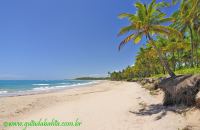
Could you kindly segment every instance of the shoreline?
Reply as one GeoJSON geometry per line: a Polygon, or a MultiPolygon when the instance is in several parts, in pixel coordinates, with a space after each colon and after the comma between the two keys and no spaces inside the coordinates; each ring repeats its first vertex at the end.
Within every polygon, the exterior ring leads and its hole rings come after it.
{"type": "MultiPolygon", "coordinates": [[[[72,130],[70,129],[82,130],[95,129],[100,130],[104,129],[105,130],[157,130],[161,129],[166,130],[174,130],[181,129],[187,126],[191,126],[195,130],[199,130],[200,118],[200,110],[192,109],[184,113],[177,113],[171,110],[173,108],[166,108],[162,106],[162,94],[156,95],[153,96],[149,94],[149,91],[143,88],[138,84],[134,82],[114,81],[103,81],[96,84],[89,85],[82,87],[78,87],[57,92],[40,94],[34,95],[18,96],[14,97],[6,97],[0,98],[0,129],[3,130],[21,130],[23,127],[2,127],[2,123],[5,121],[20,121],[25,122],[33,120],[37,121],[41,119],[47,119],[48,121],[54,118],[55,119],[61,121],[72,121],[78,118],[83,124],[79,127],[74,128],[72,127],[55,127],[61,130],[72,130]]],[[[56,129],[51,127],[28,127],[27,130],[42,130],[44,129],[49,130],[56,129]]]]}
{"type": "Polygon", "coordinates": [[[52,93],[56,92],[63,91],[70,89],[76,88],[79,87],[83,87],[91,85],[97,84],[102,81],[96,80],[92,81],[91,81],[87,83],[78,84],[80,83],[77,84],[67,85],[65,87],[57,88],[53,88],[45,90],[37,90],[35,91],[31,90],[27,90],[19,92],[11,93],[6,93],[2,95],[0,95],[0,98],[9,97],[25,96],[32,95],[43,94],[48,93],[52,93]]]}
{"type": "Polygon", "coordinates": [[[98,90],[100,88],[96,87],[96,86],[108,81],[102,81],[103,80],[90,84],[81,85],[73,87],[68,88],[64,88],[59,90],[48,92],[44,92],[33,94],[22,95],[8,96],[0,97],[0,129],[1,129],[3,121],[8,120],[6,119],[16,120],[20,119],[20,117],[29,113],[29,112],[33,113],[38,111],[41,109],[47,108],[55,105],[55,104],[64,102],[72,99],[80,94],[87,94],[87,92],[94,91],[98,90]],[[67,98],[66,100],[64,99],[67,98]]]}

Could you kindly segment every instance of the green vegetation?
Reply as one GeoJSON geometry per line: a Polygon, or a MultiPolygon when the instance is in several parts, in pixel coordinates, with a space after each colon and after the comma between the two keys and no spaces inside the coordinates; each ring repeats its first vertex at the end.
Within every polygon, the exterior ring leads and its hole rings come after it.
{"type": "Polygon", "coordinates": [[[200,74],[200,68],[188,68],[184,69],[178,70],[177,69],[176,74],[200,74]]]}
{"type": "Polygon", "coordinates": [[[152,0],[152,1],[149,5],[138,2],[134,4],[137,10],[135,14],[123,13],[118,16],[121,18],[127,18],[130,24],[120,30],[119,35],[129,34],[119,45],[119,49],[131,41],[135,43],[139,43],[142,38],[146,38],[146,42],[145,46],[141,47],[137,55],[135,63],[132,67],[129,66],[121,71],[109,73],[111,80],[131,80],[139,78],[150,77],[160,77],[165,76],[168,74],[173,78],[180,74],[195,74],[200,73],[200,58],[199,60],[200,54],[200,15],[200,0],[175,0],[171,3],[165,2],[165,1],[157,3],[156,0],[152,0]],[[166,17],[166,14],[161,9],[169,6],[173,6],[173,4],[179,4],[179,9],[173,13],[170,17],[166,17]]]}
{"type": "MultiPolygon", "coordinates": [[[[183,69],[177,70],[176,69],[175,74],[178,75],[191,74],[200,74],[200,68],[181,68],[183,69]]],[[[168,76],[166,75],[162,73],[163,74],[157,74],[159,75],[150,76],[153,78],[166,77],[168,76]]]]}

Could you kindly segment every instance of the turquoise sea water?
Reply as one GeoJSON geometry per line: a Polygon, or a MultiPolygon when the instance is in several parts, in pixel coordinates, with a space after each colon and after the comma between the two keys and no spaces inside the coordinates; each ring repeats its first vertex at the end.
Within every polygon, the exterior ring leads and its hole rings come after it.
{"type": "Polygon", "coordinates": [[[43,92],[48,92],[54,90],[59,90],[72,87],[85,85],[94,83],[94,81],[82,80],[0,80],[0,96],[13,96],[18,95],[31,94],[43,92]]]}

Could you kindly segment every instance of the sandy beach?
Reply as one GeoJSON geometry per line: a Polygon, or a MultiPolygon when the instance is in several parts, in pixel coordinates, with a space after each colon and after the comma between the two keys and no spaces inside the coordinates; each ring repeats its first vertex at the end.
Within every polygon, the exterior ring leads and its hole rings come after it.
{"type": "Polygon", "coordinates": [[[155,95],[150,95],[148,91],[143,88],[138,84],[133,82],[101,81],[100,83],[66,90],[58,92],[42,94],[11,97],[4,97],[0,98],[0,116],[1,130],[21,130],[25,127],[3,127],[2,124],[5,121],[21,121],[25,122],[33,120],[38,121],[41,119],[46,119],[51,122],[52,118],[62,122],[69,121],[74,121],[78,119],[82,124],[78,127],[52,127],[48,126],[38,127],[26,127],[27,130],[75,130],[181,130],[187,126],[193,130],[200,130],[200,111],[195,108],[184,109],[184,112],[174,107],[166,108],[162,106],[162,93],[155,95]]]}

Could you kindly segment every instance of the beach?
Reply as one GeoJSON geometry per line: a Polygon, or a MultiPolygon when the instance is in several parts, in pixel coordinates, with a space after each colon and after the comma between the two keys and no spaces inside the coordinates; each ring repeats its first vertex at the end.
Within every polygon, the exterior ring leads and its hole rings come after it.
{"type": "Polygon", "coordinates": [[[78,120],[82,124],[76,127],[70,126],[54,127],[56,126],[32,126],[25,128],[28,130],[74,130],[138,130],[181,130],[187,126],[195,130],[200,130],[200,110],[193,108],[187,108],[187,111],[182,112],[178,111],[173,107],[166,108],[162,106],[162,101],[163,95],[161,91],[156,95],[151,95],[148,90],[141,87],[138,83],[134,82],[112,81],[100,81],[100,82],[82,87],[77,87],[70,89],[55,92],[39,94],[10,97],[0,97],[0,130],[21,130],[25,127],[3,127],[2,124],[5,121],[12,121],[27,122],[33,120],[38,121],[41,119],[50,121],[53,119],[64,122],[67,121],[74,121],[78,120]]]}

